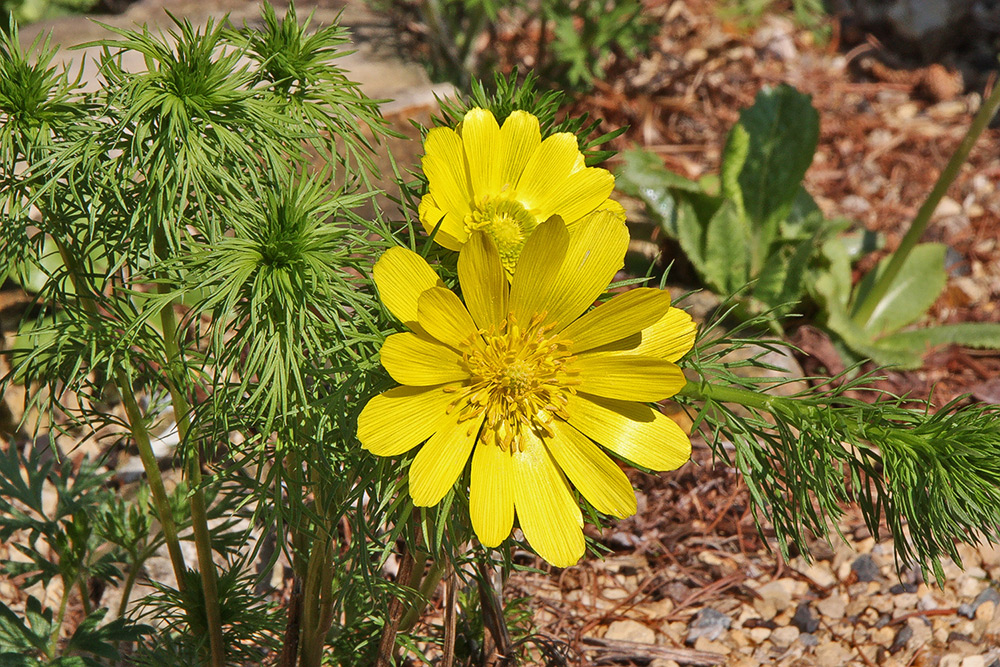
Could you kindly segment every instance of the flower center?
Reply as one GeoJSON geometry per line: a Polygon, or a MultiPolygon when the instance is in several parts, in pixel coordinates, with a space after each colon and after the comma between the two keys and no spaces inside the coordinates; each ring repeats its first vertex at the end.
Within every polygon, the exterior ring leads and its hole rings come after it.
{"type": "Polygon", "coordinates": [[[465,225],[467,233],[478,230],[483,230],[491,237],[498,250],[503,265],[509,276],[513,274],[516,263],[527,237],[538,224],[536,218],[527,211],[521,203],[510,199],[491,197],[483,197],[477,202],[473,212],[466,216],[465,225]]]}
{"type": "Polygon", "coordinates": [[[508,452],[515,447],[523,451],[520,435],[525,428],[531,428],[540,434],[554,435],[549,425],[554,416],[566,417],[564,409],[570,395],[574,394],[579,383],[571,364],[574,359],[569,350],[569,342],[549,333],[554,325],[541,326],[544,314],[534,317],[527,327],[521,328],[512,316],[499,327],[479,331],[484,342],[471,342],[463,357],[472,377],[465,389],[468,406],[462,418],[470,418],[485,413],[483,436],[486,442],[492,442],[508,452]]]}

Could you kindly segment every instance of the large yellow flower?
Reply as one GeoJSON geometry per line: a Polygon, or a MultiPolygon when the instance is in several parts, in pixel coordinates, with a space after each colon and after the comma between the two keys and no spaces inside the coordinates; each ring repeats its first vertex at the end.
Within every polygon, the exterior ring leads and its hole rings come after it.
{"type": "Polygon", "coordinates": [[[422,166],[430,188],[419,204],[419,219],[429,234],[441,223],[435,238],[445,248],[458,251],[474,231],[483,230],[490,236],[497,248],[509,279],[528,234],[542,222],[557,214],[569,226],[593,211],[600,209],[612,210],[624,216],[622,206],[609,198],[614,186],[614,177],[608,170],[586,167],[575,134],[558,132],[542,141],[538,118],[524,111],[513,111],[500,127],[491,111],[475,108],[467,112],[457,131],[446,127],[434,128],[427,135],[422,166]]]}
{"type": "Polygon", "coordinates": [[[494,244],[482,231],[471,234],[457,262],[464,303],[446,287],[422,257],[404,248],[389,249],[375,265],[374,278],[384,305],[412,331],[389,336],[381,349],[381,363],[401,385],[370,400],[359,417],[358,436],[364,448],[379,456],[396,456],[424,443],[409,468],[409,490],[415,506],[435,506],[454,485],[471,455],[470,508],[473,528],[484,546],[495,547],[510,535],[516,513],[523,534],[536,553],[560,568],[575,564],[584,552],[581,511],[570,483],[600,512],[623,518],[636,512],[635,494],[626,476],[601,448],[648,469],[676,469],[690,457],[690,440],[675,423],[648,404],[671,396],[686,383],[675,362],[692,346],[695,328],[688,314],[670,306],[669,293],[653,288],[632,289],[587,312],[622,266],[629,235],[615,213],[598,212],[579,222],[580,233],[570,235],[558,217],[541,224],[528,239],[509,284],[494,244]]]}

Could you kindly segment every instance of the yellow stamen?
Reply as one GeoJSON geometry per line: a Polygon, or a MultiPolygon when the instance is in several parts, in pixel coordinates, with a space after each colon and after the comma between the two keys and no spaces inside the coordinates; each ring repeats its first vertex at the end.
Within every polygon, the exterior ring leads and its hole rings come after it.
{"type": "Polygon", "coordinates": [[[483,230],[491,237],[499,252],[503,266],[509,275],[513,274],[517,259],[529,234],[539,225],[537,220],[519,201],[500,197],[482,197],[477,201],[473,212],[465,217],[465,228],[468,233],[478,230],[483,230]]]}
{"type": "Polygon", "coordinates": [[[485,413],[484,441],[495,443],[506,451],[523,450],[520,435],[524,429],[531,428],[540,435],[554,435],[549,424],[555,416],[565,416],[565,406],[579,381],[571,363],[576,359],[569,351],[569,342],[551,334],[552,325],[542,325],[544,313],[534,317],[526,328],[519,327],[512,315],[498,327],[479,331],[467,344],[463,358],[472,378],[464,389],[462,419],[470,419],[485,413]]]}

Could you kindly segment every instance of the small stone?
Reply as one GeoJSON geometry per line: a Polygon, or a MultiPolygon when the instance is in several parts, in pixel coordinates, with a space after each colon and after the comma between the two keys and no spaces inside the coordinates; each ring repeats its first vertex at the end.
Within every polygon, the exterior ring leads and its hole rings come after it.
{"type": "Polygon", "coordinates": [[[881,576],[879,568],[871,554],[865,554],[857,558],[853,563],[850,570],[856,575],[858,581],[863,582],[870,582],[879,580],[881,576]]]}
{"type": "Polygon", "coordinates": [[[785,647],[791,645],[799,637],[800,633],[799,629],[794,626],[784,626],[773,631],[770,638],[771,642],[778,646],[785,647]]]}
{"type": "Polygon", "coordinates": [[[817,667],[840,667],[848,663],[852,656],[852,652],[837,642],[828,641],[820,644],[815,648],[815,658],[817,667]]]}
{"type": "Polygon", "coordinates": [[[798,640],[801,644],[808,647],[817,646],[819,641],[815,635],[808,633],[803,633],[799,635],[798,640]]]}
{"type": "Polygon", "coordinates": [[[731,625],[731,620],[729,616],[709,607],[701,609],[692,622],[686,641],[689,644],[695,643],[697,639],[704,637],[710,640],[717,640],[731,625]]]}
{"type": "Polygon", "coordinates": [[[952,198],[945,196],[942,199],[935,210],[932,220],[940,218],[958,215],[962,214],[963,210],[961,204],[952,198]]]}
{"type": "Polygon", "coordinates": [[[792,581],[788,579],[778,579],[763,585],[757,591],[761,598],[754,600],[754,605],[763,618],[768,619],[773,618],[777,613],[786,609],[790,606],[792,593],[792,581]]]}
{"type": "Polygon", "coordinates": [[[825,588],[829,588],[835,585],[837,581],[828,563],[814,563],[803,569],[802,574],[810,579],[819,586],[825,588]]]}
{"type": "Polygon", "coordinates": [[[960,667],[986,667],[985,657],[980,655],[971,655],[964,658],[960,663],[960,667]]]}
{"type": "Polygon", "coordinates": [[[928,611],[938,609],[940,605],[937,599],[933,595],[928,593],[921,598],[920,599],[917,604],[917,609],[921,611],[928,611]]]}
{"type": "Polygon", "coordinates": [[[963,616],[970,619],[974,618],[979,607],[987,602],[992,602],[994,607],[1000,603],[1000,593],[995,589],[991,587],[983,590],[975,599],[972,603],[964,603],[958,607],[958,613],[963,616]]]}
{"type": "Polygon", "coordinates": [[[922,646],[928,643],[932,637],[932,632],[930,624],[928,620],[922,617],[912,617],[907,620],[907,625],[912,631],[911,644],[915,646],[922,646]]]}
{"type": "Polygon", "coordinates": [[[828,597],[816,604],[816,608],[822,616],[834,620],[843,618],[846,608],[847,603],[845,597],[837,593],[833,593],[828,597]]]}
{"type": "Polygon", "coordinates": [[[662,658],[655,658],[649,663],[648,667],[680,667],[679,663],[675,661],[662,658]]]}
{"type": "Polygon", "coordinates": [[[894,596],[894,603],[896,610],[908,610],[916,607],[918,600],[916,593],[905,593],[894,596]]]}
{"type": "Polygon", "coordinates": [[[790,621],[800,632],[807,633],[811,633],[817,630],[819,626],[819,619],[814,615],[808,602],[802,601],[797,607],[794,615],[790,621]]]}
{"type": "Polygon", "coordinates": [[[732,650],[731,648],[720,642],[710,640],[705,637],[701,637],[694,643],[694,649],[700,651],[705,651],[724,655],[728,655],[732,650]]]}
{"type": "Polygon", "coordinates": [[[962,660],[961,654],[951,653],[942,656],[938,664],[938,667],[960,667],[962,660]]]}
{"type": "Polygon", "coordinates": [[[890,653],[897,653],[906,647],[913,635],[913,629],[908,625],[903,625],[897,632],[889,648],[890,653]]]}
{"type": "Polygon", "coordinates": [[[997,604],[994,602],[989,600],[980,604],[975,613],[975,620],[980,621],[987,621],[992,620],[997,608],[997,604]]]}
{"type": "Polygon", "coordinates": [[[889,588],[889,592],[893,595],[897,595],[916,592],[918,588],[917,584],[909,583],[898,583],[889,588]]]}
{"type": "Polygon", "coordinates": [[[883,627],[874,629],[870,635],[870,640],[874,643],[881,645],[888,646],[892,643],[896,635],[896,630],[888,625],[883,627]]]}
{"type": "Polygon", "coordinates": [[[750,629],[748,634],[753,642],[759,645],[768,639],[772,633],[772,630],[766,627],[756,627],[751,629],[750,629]]]}
{"type": "Polygon", "coordinates": [[[610,624],[604,636],[605,639],[617,641],[628,641],[649,644],[655,644],[656,637],[655,633],[652,629],[645,625],[633,620],[619,620],[610,624]]]}

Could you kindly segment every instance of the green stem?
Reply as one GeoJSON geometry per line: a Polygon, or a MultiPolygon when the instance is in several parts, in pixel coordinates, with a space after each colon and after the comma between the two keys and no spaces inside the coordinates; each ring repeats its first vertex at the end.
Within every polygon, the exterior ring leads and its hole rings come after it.
{"type": "Polygon", "coordinates": [[[408,632],[417,622],[423,610],[439,584],[446,569],[446,561],[440,558],[433,560],[430,568],[424,577],[419,588],[418,595],[412,599],[399,627],[399,632],[408,632]]]}
{"type": "Polygon", "coordinates": [[[83,610],[85,616],[89,616],[93,611],[87,587],[86,582],[81,579],[77,579],[77,586],[81,599],[81,603],[83,610]]]}
{"type": "Polygon", "coordinates": [[[735,387],[714,384],[703,382],[688,382],[676,395],[700,401],[711,401],[721,403],[733,403],[767,412],[774,412],[777,404],[783,405],[790,403],[794,405],[794,401],[777,396],[735,387]]]}
{"type": "Polygon", "coordinates": [[[884,297],[900,271],[908,256],[923,235],[934,211],[966,161],[972,148],[1000,106],[1000,82],[994,88],[990,96],[984,102],[970,125],[969,129],[940,175],[931,192],[920,208],[910,227],[896,250],[892,255],[885,270],[856,308],[852,319],[861,326],[867,324],[879,303],[884,297]]]}
{"type": "MultiPolygon", "coordinates": [[[[208,527],[207,505],[204,494],[201,467],[202,452],[198,443],[189,443],[187,438],[190,428],[190,406],[173,374],[180,372],[182,361],[180,348],[177,341],[178,328],[172,300],[162,307],[159,313],[168,368],[168,385],[180,440],[193,446],[194,450],[187,459],[187,473],[191,490],[190,504],[193,530],[204,600],[212,667],[224,667],[225,656],[215,563],[212,556],[211,538],[208,527]]],[[[162,260],[168,256],[168,247],[162,227],[157,227],[154,242],[157,256],[162,260]]],[[[161,295],[170,292],[170,286],[162,282],[156,286],[161,295]]]]}
{"type": "MultiPolygon", "coordinates": [[[[154,506],[158,515],[174,573],[177,581],[178,590],[184,590],[186,565],[179,543],[178,533],[157,461],[152,449],[149,434],[143,414],[136,401],[131,379],[120,367],[114,371],[116,388],[126,412],[131,432],[136,444],[149,486],[154,506]]],[[[84,310],[93,317],[99,316],[94,300],[79,278],[80,270],[75,258],[61,241],[54,240],[84,310]]]]}
{"type": "Polygon", "coordinates": [[[59,637],[68,604],[69,597],[73,586],[63,579],[64,586],[62,596],[58,613],[56,617],[56,621],[53,625],[53,629],[49,639],[49,645],[47,648],[47,657],[51,660],[55,658],[58,645],[59,637]]]}
{"type": "Polygon", "coordinates": [[[150,489],[151,498],[159,518],[165,542],[179,590],[183,591],[185,587],[185,577],[186,567],[184,557],[180,547],[177,528],[173,518],[173,514],[155,455],[152,450],[149,434],[141,410],[136,402],[130,378],[119,368],[115,374],[120,396],[122,400],[150,489]]]}
{"type": "Polygon", "coordinates": [[[333,622],[333,601],[332,588],[333,566],[331,555],[334,545],[333,537],[334,531],[327,510],[329,506],[328,499],[321,486],[319,481],[315,476],[312,480],[315,513],[319,523],[310,553],[306,581],[303,592],[302,638],[300,652],[300,667],[321,667],[327,633],[333,622]]]}

